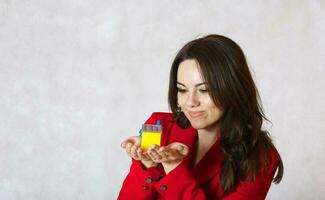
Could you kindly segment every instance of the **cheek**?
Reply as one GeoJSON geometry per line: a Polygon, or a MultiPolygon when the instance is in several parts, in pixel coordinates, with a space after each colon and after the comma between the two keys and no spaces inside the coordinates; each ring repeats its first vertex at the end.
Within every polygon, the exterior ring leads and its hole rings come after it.
{"type": "Polygon", "coordinates": [[[183,106],[185,102],[185,98],[184,95],[179,95],[178,93],[177,98],[177,103],[181,106],[183,106]]]}
{"type": "Polygon", "coordinates": [[[223,112],[219,109],[215,107],[214,109],[211,109],[211,116],[214,121],[216,121],[220,119],[220,118],[223,114],[223,112]]]}
{"type": "Polygon", "coordinates": [[[216,107],[216,106],[212,100],[209,96],[207,96],[203,98],[202,97],[201,102],[207,107],[205,108],[211,109],[215,109],[216,107]]]}
{"type": "Polygon", "coordinates": [[[214,116],[218,118],[222,115],[222,111],[216,106],[212,100],[207,100],[205,103],[207,109],[211,112],[212,116],[214,116]]]}

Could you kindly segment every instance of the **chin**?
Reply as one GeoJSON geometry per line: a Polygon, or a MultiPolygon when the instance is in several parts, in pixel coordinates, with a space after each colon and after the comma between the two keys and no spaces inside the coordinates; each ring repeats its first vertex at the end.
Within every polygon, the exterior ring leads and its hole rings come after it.
{"type": "Polygon", "coordinates": [[[204,129],[206,127],[205,124],[200,123],[196,122],[194,122],[190,121],[192,127],[196,129],[204,129]]]}
{"type": "Polygon", "coordinates": [[[198,130],[201,129],[209,129],[215,127],[217,124],[218,126],[218,121],[210,123],[208,122],[210,121],[202,120],[189,120],[191,125],[193,128],[198,130]]]}

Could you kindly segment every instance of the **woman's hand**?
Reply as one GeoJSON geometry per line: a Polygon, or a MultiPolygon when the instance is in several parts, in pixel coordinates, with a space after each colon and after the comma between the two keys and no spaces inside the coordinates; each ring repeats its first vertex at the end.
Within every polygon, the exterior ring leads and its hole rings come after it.
{"type": "Polygon", "coordinates": [[[152,145],[148,150],[148,155],[151,159],[152,160],[157,163],[162,163],[166,173],[167,174],[172,170],[178,166],[183,160],[183,158],[187,156],[189,152],[189,148],[184,144],[177,142],[175,142],[168,145],[169,146],[160,147],[156,145],[152,145]]]}
{"type": "Polygon", "coordinates": [[[136,160],[140,160],[145,167],[147,168],[158,165],[148,156],[148,154],[141,149],[141,137],[139,136],[133,136],[129,138],[121,143],[121,147],[125,149],[128,155],[132,158],[136,160]]]}

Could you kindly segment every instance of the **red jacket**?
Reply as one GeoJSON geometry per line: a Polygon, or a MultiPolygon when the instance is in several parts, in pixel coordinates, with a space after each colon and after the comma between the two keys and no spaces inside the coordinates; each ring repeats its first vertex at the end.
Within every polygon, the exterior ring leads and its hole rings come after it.
{"type": "Polygon", "coordinates": [[[146,124],[155,124],[158,119],[163,127],[163,132],[161,142],[163,146],[173,142],[181,142],[187,145],[190,149],[189,155],[183,160],[184,161],[167,175],[166,175],[161,165],[145,169],[140,161],[132,160],[132,164],[129,173],[124,181],[118,197],[119,200],[151,200],[155,199],[178,200],[204,200],[208,199],[241,200],[256,200],[265,199],[277,167],[279,159],[275,151],[271,153],[271,163],[260,172],[256,179],[252,182],[242,182],[230,193],[224,196],[222,190],[219,185],[219,178],[223,156],[219,146],[219,140],[215,143],[195,167],[191,167],[191,162],[194,155],[194,149],[197,138],[197,131],[191,127],[184,129],[180,128],[172,119],[172,114],[168,113],[153,113],[151,117],[147,120],[146,124]]]}

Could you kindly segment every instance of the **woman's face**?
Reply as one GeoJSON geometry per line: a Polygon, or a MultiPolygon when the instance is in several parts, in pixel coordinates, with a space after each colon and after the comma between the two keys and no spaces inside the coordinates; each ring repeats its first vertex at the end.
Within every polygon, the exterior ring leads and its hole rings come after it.
{"type": "Polygon", "coordinates": [[[204,82],[199,71],[199,67],[197,62],[193,59],[188,59],[180,63],[177,74],[177,85],[178,91],[177,95],[178,103],[185,115],[191,123],[192,127],[198,130],[201,129],[208,129],[213,128],[216,123],[222,115],[223,113],[214,103],[209,94],[209,89],[207,83],[204,82]]]}

